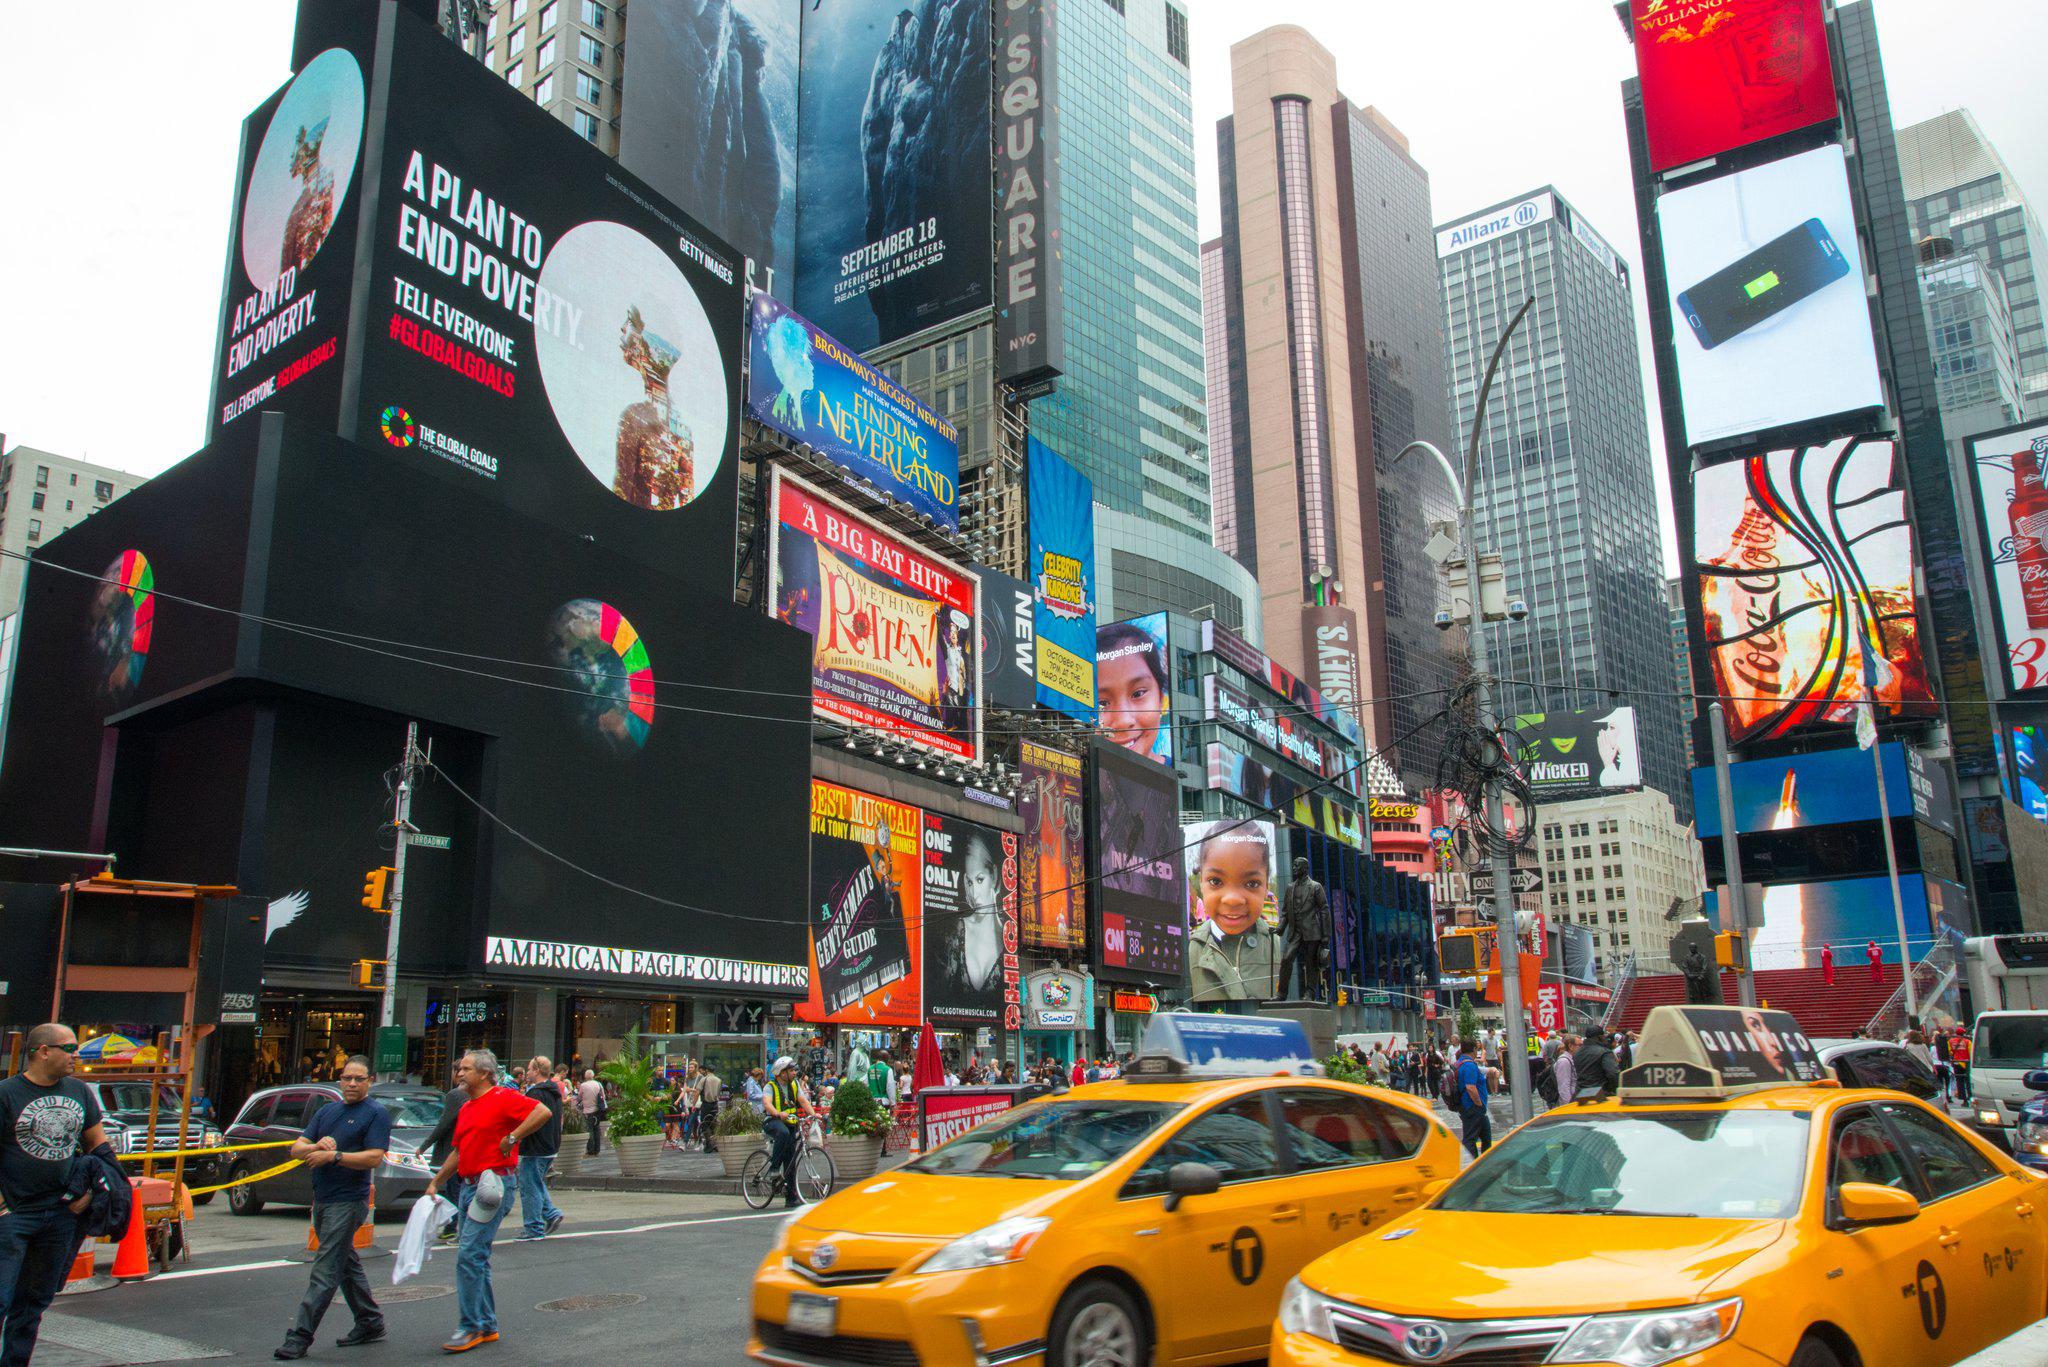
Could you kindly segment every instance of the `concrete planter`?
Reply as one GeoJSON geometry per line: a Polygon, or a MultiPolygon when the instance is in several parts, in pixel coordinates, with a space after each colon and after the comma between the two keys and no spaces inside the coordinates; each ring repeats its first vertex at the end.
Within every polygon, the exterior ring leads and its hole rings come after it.
{"type": "Polygon", "coordinates": [[[826,1148],[833,1161],[838,1186],[842,1188],[849,1183],[866,1179],[876,1172],[883,1138],[878,1135],[863,1135],[847,1136],[828,1134],[825,1138],[826,1148]]]}
{"type": "Polygon", "coordinates": [[[648,1135],[634,1136],[615,1140],[613,1146],[617,1154],[621,1176],[629,1178],[646,1178],[652,1176],[662,1151],[664,1135],[656,1133],[648,1135]]]}
{"type": "Polygon", "coordinates": [[[764,1134],[753,1133],[715,1136],[716,1152],[720,1158],[726,1178],[740,1178],[746,1160],[755,1152],[767,1150],[768,1145],[764,1134]]]}
{"type": "Polygon", "coordinates": [[[574,1177],[580,1172],[586,1153],[587,1135],[573,1135],[564,1133],[562,1146],[556,1155],[551,1170],[551,1176],[574,1177]]]}

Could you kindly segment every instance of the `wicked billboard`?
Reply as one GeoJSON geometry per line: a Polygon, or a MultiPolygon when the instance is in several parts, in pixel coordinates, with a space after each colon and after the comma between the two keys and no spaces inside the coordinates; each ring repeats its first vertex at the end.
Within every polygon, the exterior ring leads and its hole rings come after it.
{"type": "Polygon", "coordinates": [[[769,597],[776,617],[813,637],[813,700],[817,713],[834,721],[883,730],[945,756],[976,762],[980,759],[978,580],[973,574],[896,539],[777,467],[771,497],[769,597]]]}
{"type": "Polygon", "coordinates": [[[246,125],[209,431],[216,433],[260,407],[292,412],[373,449],[699,585],[729,595],[735,526],[742,305],[739,257],[731,248],[415,17],[387,0],[322,26],[335,45],[318,52],[246,125]]]}

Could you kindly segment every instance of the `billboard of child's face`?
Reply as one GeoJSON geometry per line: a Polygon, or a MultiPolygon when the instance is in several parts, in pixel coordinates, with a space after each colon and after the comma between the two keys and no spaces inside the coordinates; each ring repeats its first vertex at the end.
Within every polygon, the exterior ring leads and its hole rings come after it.
{"type": "Polygon", "coordinates": [[[1243,934],[1259,919],[1267,900],[1269,889],[1268,851],[1262,839],[1249,835],[1224,833],[1206,841],[1196,871],[1198,896],[1203,913],[1226,935],[1243,934]]]}

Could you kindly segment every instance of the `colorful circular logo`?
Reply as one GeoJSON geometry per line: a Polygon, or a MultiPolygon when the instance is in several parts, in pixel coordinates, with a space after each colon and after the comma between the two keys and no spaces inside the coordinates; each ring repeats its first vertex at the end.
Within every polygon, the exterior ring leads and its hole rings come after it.
{"type": "Polygon", "coordinates": [[[126,699],[140,682],[152,640],[154,608],[154,572],[149,560],[140,550],[127,549],[106,567],[92,607],[91,637],[99,668],[98,691],[103,700],[116,704],[126,699]]]}
{"type": "Polygon", "coordinates": [[[417,438],[417,425],[409,412],[400,406],[393,405],[385,407],[380,417],[380,429],[385,440],[393,446],[404,448],[412,446],[417,438]]]}
{"type": "Polygon", "coordinates": [[[654,679],[649,652],[633,626],[615,607],[595,599],[575,599],[556,611],[549,628],[552,660],[570,675],[572,708],[591,736],[622,753],[642,748],[654,722],[654,679]]]}

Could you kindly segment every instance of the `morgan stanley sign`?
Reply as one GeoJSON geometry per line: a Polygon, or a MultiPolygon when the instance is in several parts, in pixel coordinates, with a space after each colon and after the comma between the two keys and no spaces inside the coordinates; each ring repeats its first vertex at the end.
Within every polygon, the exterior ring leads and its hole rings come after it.
{"type": "Polygon", "coordinates": [[[1048,382],[1063,371],[1063,329],[1060,316],[1061,282],[1059,197],[1055,100],[1055,0],[999,0],[997,22],[997,358],[999,376],[1005,383],[1028,385],[1048,382]]]}

